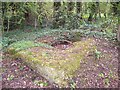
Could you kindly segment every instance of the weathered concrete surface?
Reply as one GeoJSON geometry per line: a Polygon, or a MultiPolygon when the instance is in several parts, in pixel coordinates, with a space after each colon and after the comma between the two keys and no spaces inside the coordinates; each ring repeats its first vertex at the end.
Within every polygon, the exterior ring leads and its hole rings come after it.
{"type": "MultiPolygon", "coordinates": [[[[84,59],[84,56],[88,53],[94,50],[95,49],[95,45],[93,40],[92,39],[88,39],[86,40],[73,43],[73,46],[65,50],[60,50],[55,48],[51,49],[40,47],[34,47],[26,50],[18,51],[18,52],[13,54],[14,58],[22,58],[24,61],[25,62],[34,69],[41,75],[47,79],[52,83],[54,82],[55,83],[62,87],[64,87],[68,85],[68,83],[69,79],[73,77],[75,75],[75,71],[80,67],[80,60],[84,59]]],[[[8,52],[11,53],[13,49],[9,48],[8,47],[8,52]]],[[[18,48],[13,48],[16,49],[18,48]]]]}

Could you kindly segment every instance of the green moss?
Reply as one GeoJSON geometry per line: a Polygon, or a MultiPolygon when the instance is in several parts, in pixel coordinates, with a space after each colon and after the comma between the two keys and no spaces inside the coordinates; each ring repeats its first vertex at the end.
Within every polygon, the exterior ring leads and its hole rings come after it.
{"type": "Polygon", "coordinates": [[[38,71],[40,74],[51,82],[54,82],[58,84],[58,85],[63,87],[67,85],[68,83],[69,78],[71,78],[75,75],[75,71],[80,67],[80,61],[84,58],[86,54],[92,51],[94,51],[95,47],[94,45],[95,45],[92,39],[87,39],[89,40],[81,41],[73,43],[73,47],[70,48],[63,51],[59,50],[54,48],[55,49],[50,48],[52,49],[42,48],[38,47],[37,51],[34,51],[33,53],[34,48],[31,49],[18,51],[18,52],[14,54],[14,57],[19,57],[23,59],[26,63],[34,69],[38,71]]]}

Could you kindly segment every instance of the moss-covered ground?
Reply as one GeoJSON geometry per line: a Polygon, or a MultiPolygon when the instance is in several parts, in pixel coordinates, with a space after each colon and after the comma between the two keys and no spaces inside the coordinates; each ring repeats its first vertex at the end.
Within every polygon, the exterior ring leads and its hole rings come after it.
{"type": "Polygon", "coordinates": [[[80,67],[80,61],[84,58],[87,53],[92,52],[95,50],[95,45],[93,40],[92,39],[88,39],[88,40],[76,42],[73,43],[72,47],[69,48],[65,50],[61,50],[54,48],[49,48],[49,49],[45,47],[44,48],[40,46],[31,48],[25,50],[17,51],[19,49],[19,45],[18,44],[18,48],[16,44],[11,45],[8,49],[8,52],[13,54],[15,58],[21,58],[29,65],[37,71],[44,77],[50,81],[51,82],[53,82],[59,85],[60,86],[66,86],[68,83],[69,79],[73,77],[75,75],[75,71],[80,67]],[[15,52],[16,50],[16,53],[12,53],[15,52]]]}

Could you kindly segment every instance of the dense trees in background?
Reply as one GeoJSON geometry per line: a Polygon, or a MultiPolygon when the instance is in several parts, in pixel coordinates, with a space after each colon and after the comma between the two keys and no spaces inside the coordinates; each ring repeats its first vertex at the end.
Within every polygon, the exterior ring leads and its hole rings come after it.
{"type": "Polygon", "coordinates": [[[120,40],[120,2],[113,2],[111,3],[112,5],[113,14],[117,16],[118,18],[118,28],[117,37],[119,42],[120,40]]]}
{"type": "MultiPolygon", "coordinates": [[[[30,26],[34,26],[35,29],[39,28],[48,27],[49,25],[49,28],[59,28],[74,29],[78,29],[83,22],[85,21],[89,23],[99,20],[108,21],[106,20],[111,19],[111,17],[115,18],[116,16],[118,19],[118,26],[120,23],[120,3],[118,2],[67,2],[61,1],[63,2],[2,2],[2,17],[3,25],[2,29],[3,31],[7,31],[15,29],[22,28],[29,25],[30,26]]],[[[120,32],[120,26],[118,31],[120,32]]]]}
{"type": "Polygon", "coordinates": [[[61,24],[60,19],[61,14],[60,16],[61,12],[60,8],[61,6],[61,2],[54,2],[54,17],[53,24],[54,28],[59,28],[60,24],[61,24]]]}

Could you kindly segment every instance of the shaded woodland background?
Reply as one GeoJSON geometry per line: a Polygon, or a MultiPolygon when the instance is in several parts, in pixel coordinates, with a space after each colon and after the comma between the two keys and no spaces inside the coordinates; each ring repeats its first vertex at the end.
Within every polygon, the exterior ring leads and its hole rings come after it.
{"type": "MultiPolygon", "coordinates": [[[[108,26],[103,24],[107,24],[112,23],[110,22],[115,20],[113,19],[120,17],[119,12],[120,7],[119,2],[80,2],[66,2],[60,1],[62,2],[2,2],[2,15],[3,27],[3,31],[8,31],[10,30],[22,28],[26,26],[34,26],[35,29],[40,28],[47,28],[45,27],[54,28],[58,28],[73,29],[77,29],[81,27],[83,26],[81,25],[88,25],[92,23],[98,23],[97,26],[101,25],[102,24],[104,26],[108,26]]],[[[119,20],[116,20],[116,24],[118,21],[119,20]]]]}
{"type": "Polygon", "coordinates": [[[59,2],[2,2],[1,5],[1,30],[3,34],[3,39],[1,38],[3,43],[2,44],[3,47],[9,45],[8,43],[11,43],[17,41],[16,38],[14,41],[14,37],[16,37],[22,31],[30,32],[33,31],[49,31],[49,32],[55,29],[58,31],[65,30],[73,31],[78,30],[82,32],[85,36],[89,35],[93,36],[106,37],[110,39],[111,40],[115,40],[120,41],[120,34],[119,36],[120,30],[120,2],[66,2],[63,1],[59,2]],[[13,31],[14,32],[10,35],[9,31],[13,31]],[[8,36],[10,36],[11,37],[9,39],[8,36]],[[7,41],[7,45],[6,43],[7,41]]]}

